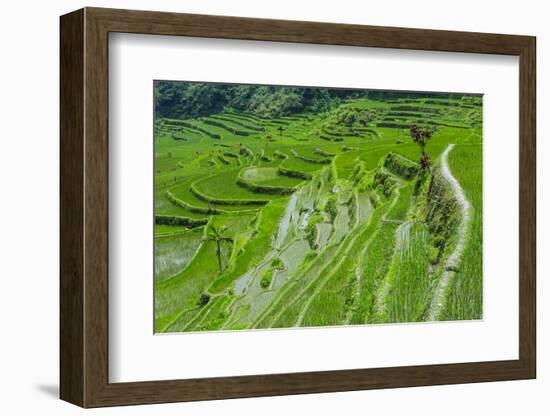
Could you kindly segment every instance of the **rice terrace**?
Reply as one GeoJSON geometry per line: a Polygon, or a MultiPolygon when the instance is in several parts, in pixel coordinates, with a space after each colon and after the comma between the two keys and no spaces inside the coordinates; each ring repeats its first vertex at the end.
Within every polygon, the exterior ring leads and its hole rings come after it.
{"type": "Polygon", "coordinates": [[[204,83],[173,81],[154,81],[155,106],[155,333],[401,323],[482,319],[482,96],[474,94],[436,93],[204,83]]]}

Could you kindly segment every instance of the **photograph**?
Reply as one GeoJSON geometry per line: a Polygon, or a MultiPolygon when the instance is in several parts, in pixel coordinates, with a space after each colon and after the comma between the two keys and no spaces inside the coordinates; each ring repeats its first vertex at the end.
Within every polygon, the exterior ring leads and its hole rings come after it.
{"type": "Polygon", "coordinates": [[[482,320],[482,131],[483,98],[481,94],[210,83],[156,80],[154,84],[154,247],[154,333],[241,330],[471,320],[482,320]]]}

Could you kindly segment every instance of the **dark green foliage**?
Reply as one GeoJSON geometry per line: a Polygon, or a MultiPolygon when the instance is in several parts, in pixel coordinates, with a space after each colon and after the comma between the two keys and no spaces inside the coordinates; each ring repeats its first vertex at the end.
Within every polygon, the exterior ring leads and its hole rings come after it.
{"type": "Polygon", "coordinates": [[[220,161],[225,165],[229,165],[230,163],[223,155],[219,155],[217,156],[220,161]]]}
{"type": "MultiPolygon", "coordinates": [[[[348,128],[363,127],[373,120],[375,116],[373,111],[369,110],[356,108],[349,105],[342,105],[336,110],[331,112],[330,117],[326,121],[327,125],[335,125],[344,126],[348,128]]],[[[349,131],[348,135],[357,135],[357,134],[349,131]]],[[[333,134],[326,130],[325,130],[329,134],[333,134]]]]}
{"type": "Polygon", "coordinates": [[[263,194],[286,195],[290,195],[297,189],[294,187],[276,186],[268,185],[263,185],[255,184],[239,176],[236,181],[237,184],[253,192],[263,194]]]}
{"type": "Polygon", "coordinates": [[[214,203],[222,205],[264,205],[269,201],[265,200],[244,199],[242,200],[229,200],[218,198],[209,197],[201,192],[196,188],[195,184],[190,185],[190,191],[198,198],[206,202],[214,203]]]}
{"type": "Polygon", "coordinates": [[[279,174],[285,176],[308,180],[312,178],[312,175],[308,173],[293,170],[279,166],[278,171],[279,174]]]}
{"type": "Polygon", "coordinates": [[[320,138],[327,141],[334,142],[340,142],[344,140],[342,137],[334,137],[328,136],[321,134],[319,134],[319,138],[320,138]]]}
{"type": "Polygon", "coordinates": [[[435,246],[438,250],[438,258],[439,258],[459,225],[461,216],[458,204],[448,184],[437,170],[433,175],[427,197],[427,202],[426,223],[430,232],[434,237],[435,246]]]}
{"type": "Polygon", "coordinates": [[[260,283],[260,286],[265,289],[265,288],[269,287],[269,286],[271,283],[273,275],[273,269],[271,268],[269,268],[262,276],[260,283]]]}
{"type": "Polygon", "coordinates": [[[183,135],[176,133],[175,133],[171,135],[174,140],[176,140],[187,141],[187,140],[183,135]]]}
{"type": "Polygon", "coordinates": [[[275,151],[274,151],[273,155],[278,158],[281,159],[285,159],[289,157],[285,154],[277,150],[275,151]]]}
{"type": "Polygon", "coordinates": [[[384,196],[389,197],[397,185],[397,181],[386,171],[382,169],[378,169],[374,175],[373,186],[375,188],[379,188],[384,196]]]}
{"type": "Polygon", "coordinates": [[[233,134],[240,136],[247,136],[251,134],[250,132],[245,131],[234,128],[222,122],[210,119],[202,119],[201,121],[206,124],[212,125],[223,129],[233,134]]]}
{"type": "Polygon", "coordinates": [[[239,149],[239,153],[244,156],[251,157],[253,156],[253,152],[248,148],[244,146],[241,146],[239,149]]]}
{"type": "Polygon", "coordinates": [[[400,123],[392,122],[381,122],[376,124],[377,127],[390,128],[405,129],[409,128],[409,124],[400,123]]]}
{"type": "Polygon", "coordinates": [[[445,105],[448,106],[459,106],[459,103],[453,101],[449,101],[431,100],[425,100],[424,102],[427,104],[445,105]]]}
{"type": "Polygon", "coordinates": [[[228,230],[228,226],[220,226],[211,225],[208,229],[206,236],[204,239],[206,241],[211,241],[215,243],[216,247],[216,253],[218,260],[220,273],[223,271],[222,258],[222,243],[232,243],[234,242],[233,238],[227,235],[228,230]]]}
{"type": "Polygon", "coordinates": [[[415,163],[397,154],[390,152],[387,156],[384,161],[384,167],[394,174],[402,177],[406,179],[411,179],[416,176],[419,170],[419,166],[415,163]]]}
{"type": "Polygon", "coordinates": [[[154,93],[156,117],[183,118],[196,118],[208,114],[221,112],[227,101],[226,90],[215,84],[193,83],[189,83],[166,81],[156,81],[154,85],[154,93]]]}
{"type": "Polygon", "coordinates": [[[335,195],[331,195],[327,200],[325,208],[325,211],[329,214],[330,218],[333,223],[335,219],[337,214],[337,203],[335,195]]]}
{"type": "Polygon", "coordinates": [[[317,229],[316,225],[321,222],[323,221],[323,216],[319,214],[315,214],[310,220],[304,231],[305,231],[307,240],[311,248],[317,249],[317,245],[315,244],[317,237],[317,229]]]}
{"type": "Polygon", "coordinates": [[[177,120],[168,119],[164,120],[167,125],[183,126],[186,127],[191,130],[208,135],[210,137],[216,139],[221,139],[221,135],[216,133],[213,133],[199,126],[193,124],[189,122],[182,120],[177,120]]]}
{"type": "Polygon", "coordinates": [[[202,293],[200,297],[198,302],[199,306],[205,306],[210,302],[211,298],[210,294],[206,293],[202,293]]]}
{"type": "Polygon", "coordinates": [[[219,120],[227,122],[229,122],[232,124],[237,125],[241,127],[243,127],[248,130],[257,131],[265,131],[265,127],[260,127],[238,120],[235,118],[231,118],[227,116],[221,115],[212,115],[209,117],[219,120]]]}
{"type": "Polygon", "coordinates": [[[315,153],[328,158],[332,157],[336,155],[336,153],[328,152],[318,148],[317,148],[314,150],[314,154],[315,153]]]}
{"type": "MultiPolygon", "coordinates": [[[[226,107],[264,117],[278,117],[308,111],[316,112],[325,111],[340,103],[343,98],[356,98],[368,95],[368,91],[339,89],[284,87],[275,86],[241,85],[202,83],[187,83],[172,81],[156,81],[154,87],[155,109],[157,118],[178,118],[182,119],[203,117],[207,115],[221,113],[226,107]]],[[[279,121],[279,124],[287,124],[279,121]]]]}
{"type": "Polygon", "coordinates": [[[272,261],[269,268],[264,272],[260,281],[260,286],[265,289],[269,287],[271,283],[273,278],[273,274],[277,271],[284,270],[285,267],[282,261],[277,257],[272,260],[272,261]]]}
{"type": "Polygon", "coordinates": [[[313,158],[301,155],[294,152],[294,156],[297,158],[310,163],[325,164],[330,164],[332,159],[328,158],[322,159],[313,158]]]}
{"type": "Polygon", "coordinates": [[[175,216],[159,215],[155,215],[155,224],[160,225],[179,225],[188,227],[192,228],[204,225],[209,221],[207,219],[201,220],[203,219],[193,219],[185,217],[175,216]]]}
{"type": "Polygon", "coordinates": [[[214,208],[209,204],[208,208],[204,207],[200,207],[192,206],[183,201],[175,196],[168,190],[164,193],[170,201],[176,205],[193,212],[208,214],[220,214],[222,211],[214,208]]]}
{"type": "Polygon", "coordinates": [[[277,270],[283,270],[284,268],[284,263],[277,257],[275,257],[271,262],[271,267],[277,270]]]}
{"type": "Polygon", "coordinates": [[[403,111],[409,111],[427,113],[438,114],[442,111],[440,109],[428,107],[413,106],[409,106],[407,105],[405,106],[398,106],[392,107],[392,110],[403,111]]]}

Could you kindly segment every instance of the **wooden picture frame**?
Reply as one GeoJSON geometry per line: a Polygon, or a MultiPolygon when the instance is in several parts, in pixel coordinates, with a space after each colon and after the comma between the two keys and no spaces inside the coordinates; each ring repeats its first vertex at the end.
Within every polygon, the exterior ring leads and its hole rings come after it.
{"type": "Polygon", "coordinates": [[[60,94],[61,126],[60,298],[60,395],[62,399],[83,407],[94,407],[327,392],[525,379],[536,378],[536,166],[536,87],[536,41],[534,37],[522,36],[291,21],[92,8],[84,8],[61,17],[61,90],[60,94]],[[519,359],[515,360],[298,373],[123,383],[110,383],[108,377],[108,171],[108,35],[112,32],[355,46],[508,55],[518,56],[520,69],[519,116],[520,123],[519,138],[520,183],[519,188],[519,359]]]}

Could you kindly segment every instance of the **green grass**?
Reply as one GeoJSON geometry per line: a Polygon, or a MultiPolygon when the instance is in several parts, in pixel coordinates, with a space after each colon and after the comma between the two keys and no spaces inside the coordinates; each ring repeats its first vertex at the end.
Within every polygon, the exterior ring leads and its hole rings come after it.
{"type": "Polygon", "coordinates": [[[376,296],[382,281],[389,269],[391,263],[387,260],[392,257],[394,251],[395,237],[395,232],[398,226],[396,223],[382,223],[365,253],[361,257],[357,266],[357,270],[360,275],[359,299],[356,301],[357,307],[353,313],[351,319],[351,324],[363,324],[373,322],[372,318],[376,296]]]}
{"type": "Polygon", "coordinates": [[[178,199],[190,207],[186,211],[204,212],[200,215],[204,216],[211,210],[234,211],[248,211],[255,208],[250,206],[237,204],[233,205],[224,205],[222,206],[215,203],[210,203],[201,199],[191,191],[191,186],[197,179],[197,177],[192,177],[168,189],[168,191],[174,195],[178,199]]]}
{"type": "Polygon", "coordinates": [[[311,163],[291,156],[287,159],[282,162],[281,166],[288,169],[303,172],[310,173],[318,171],[322,169],[324,166],[316,163],[311,163]]]}
{"type": "Polygon", "coordinates": [[[214,293],[220,292],[228,287],[237,278],[256,265],[263,259],[270,249],[272,242],[277,231],[279,220],[283,213],[287,202],[284,198],[279,200],[270,202],[261,212],[245,241],[241,242],[242,255],[238,256],[229,268],[223,273],[210,285],[209,290],[214,293]]]}
{"type": "Polygon", "coordinates": [[[165,235],[160,235],[155,238],[155,276],[157,283],[166,280],[175,275],[187,265],[194,255],[200,244],[203,233],[202,227],[186,231],[175,232],[165,235]]]}
{"type": "Polygon", "coordinates": [[[155,227],[155,236],[157,236],[165,234],[170,234],[178,232],[184,231],[187,229],[183,226],[173,225],[160,225],[156,224],[155,227]]]}
{"type": "Polygon", "coordinates": [[[458,145],[451,152],[449,156],[449,163],[454,175],[464,188],[467,198],[472,202],[473,214],[469,232],[468,241],[459,270],[449,291],[446,306],[443,312],[444,320],[469,320],[482,318],[482,275],[483,271],[482,250],[483,233],[482,224],[483,215],[482,210],[483,205],[482,198],[482,158],[481,145],[458,145]]]}
{"type": "Polygon", "coordinates": [[[421,320],[431,298],[432,281],[428,272],[429,262],[429,248],[431,244],[429,233],[423,224],[413,223],[415,224],[405,224],[397,229],[396,233],[401,235],[395,236],[400,239],[400,245],[396,248],[391,267],[385,279],[389,289],[387,293],[379,293],[382,298],[383,308],[375,318],[374,322],[415,322],[421,320]]]}
{"type": "Polygon", "coordinates": [[[285,176],[279,175],[277,167],[249,167],[251,168],[244,169],[241,174],[243,178],[255,184],[273,186],[280,186],[293,187],[303,182],[302,180],[285,176]]]}
{"type": "Polygon", "coordinates": [[[239,173],[239,169],[234,169],[232,170],[227,170],[196,181],[194,183],[196,190],[208,197],[217,199],[221,204],[225,201],[260,201],[269,202],[269,200],[281,197],[277,195],[258,195],[236,184],[236,180],[239,173]]]}

